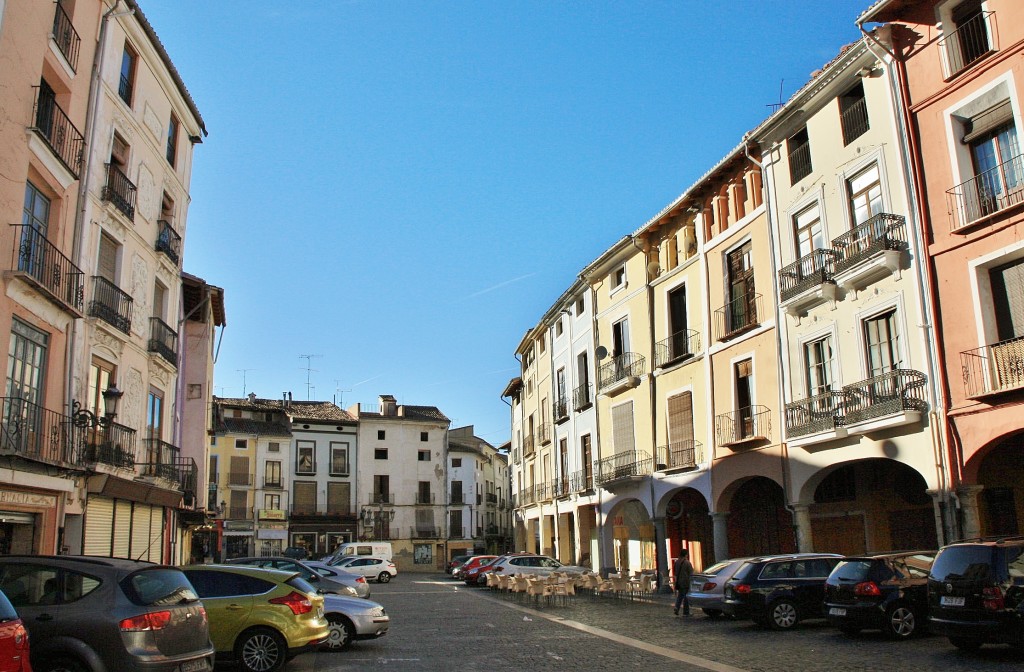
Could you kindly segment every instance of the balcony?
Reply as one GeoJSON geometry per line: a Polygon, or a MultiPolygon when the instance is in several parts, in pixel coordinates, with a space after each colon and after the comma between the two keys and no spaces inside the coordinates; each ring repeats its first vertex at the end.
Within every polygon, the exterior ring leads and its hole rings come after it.
{"type": "Polygon", "coordinates": [[[947,191],[947,203],[952,233],[966,233],[1001,211],[1024,202],[1024,155],[1019,154],[1003,163],[990,169],[947,191]]]}
{"type": "Polygon", "coordinates": [[[433,505],[435,502],[435,498],[434,493],[428,492],[415,492],[415,504],[420,505],[433,505]]]}
{"type": "Polygon", "coordinates": [[[591,469],[584,469],[572,473],[569,477],[569,486],[572,493],[580,493],[594,490],[594,483],[593,474],[591,469]]]}
{"type": "Polygon", "coordinates": [[[532,433],[524,437],[523,449],[523,453],[524,457],[531,457],[535,452],[535,441],[534,436],[532,433]]]}
{"type": "Polygon", "coordinates": [[[752,292],[735,299],[715,311],[716,333],[719,341],[729,340],[755,328],[759,323],[759,317],[763,312],[762,295],[752,292]]]}
{"type": "Polygon", "coordinates": [[[649,453],[634,450],[615,454],[609,457],[596,461],[596,484],[609,489],[623,484],[639,480],[652,474],[654,463],[649,453]]]}
{"type": "Polygon", "coordinates": [[[61,2],[57,1],[52,32],[52,36],[59,50],[73,71],[77,69],[80,46],[80,37],[74,27],[70,18],[64,10],[61,2]]]}
{"type": "Polygon", "coordinates": [[[847,437],[847,432],[844,427],[845,397],[844,391],[829,391],[785,404],[786,434],[792,440],[797,440],[803,437],[814,435],[821,441],[847,437]]]}
{"type": "Polygon", "coordinates": [[[536,484],[534,487],[534,500],[539,503],[550,501],[553,495],[552,494],[551,489],[548,484],[545,483],[541,484],[536,484]]]}
{"type": "Polygon", "coordinates": [[[559,498],[568,497],[571,493],[569,481],[567,477],[565,478],[557,478],[552,481],[549,486],[549,489],[553,498],[559,498]]]}
{"type": "Polygon", "coordinates": [[[449,539],[461,539],[465,538],[464,533],[465,528],[461,526],[456,527],[450,527],[448,535],[449,539]]]}
{"type": "Polygon", "coordinates": [[[36,85],[35,89],[32,130],[41,138],[53,154],[70,173],[73,179],[77,179],[80,174],[84,150],[84,137],[57,103],[52,92],[36,85]]]}
{"type": "Polygon", "coordinates": [[[279,490],[283,489],[283,485],[282,480],[278,478],[279,479],[265,479],[263,485],[263,489],[275,490],[279,490]]]}
{"type": "Polygon", "coordinates": [[[831,242],[836,255],[834,273],[834,280],[847,291],[854,291],[875,279],[899,272],[903,251],[907,246],[906,222],[903,216],[885,213],[879,213],[831,242]]]}
{"type": "Polygon", "coordinates": [[[554,418],[557,423],[561,423],[568,419],[569,415],[568,410],[568,402],[566,396],[559,396],[555,401],[553,405],[554,418]]]}
{"type": "Polygon", "coordinates": [[[228,486],[250,486],[254,483],[253,475],[247,472],[228,472],[228,486]]]}
{"type": "Polygon", "coordinates": [[[131,335],[131,319],[133,299],[110,281],[100,276],[93,276],[93,299],[90,303],[88,313],[90,317],[97,317],[126,334],[131,335]]]}
{"type": "Polygon", "coordinates": [[[961,359],[966,393],[969,398],[978,398],[1024,388],[1024,337],[1018,337],[961,353],[961,359]]]}
{"type": "MultiPolygon", "coordinates": [[[[183,504],[187,507],[193,506],[196,500],[197,480],[197,467],[193,458],[183,457],[176,453],[169,453],[164,446],[162,454],[147,455],[147,460],[152,460],[155,455],[157,461],[144,462],[138,465],[142,476],[155,476],[175,483],[175,487],[183,493],[183,504]]],[[[179,451],[176,447],[164,444],[175,451],[179,451]]]]}
{"type": "Polygon", "coordinates": [[[521,449],[517,447],[512,450],[512,458],[514,464],[520,464],[522,461],[522,453],[521,449]]]}
{"type": "Polygon", "coordinates": [[[788,155],[791,184],[795,184],[812,173],[813,168],[811,158],[809,143],[805,133],[803,133],[803,142],[794,142],[793,138],[789,142],[789,150],[788,155]]]}
{"type": "Polygon", "coordinates": [[[994,12],[979,12],[976,16],[962,23],[957,30],[944,37],[938,41],[938,47],[943,55],[944,77],[950,79],[993,50],[989,39],[992,29],[991,22],[994,12]]]}
{"type": "Polygon", "coordinates": [[[12,260],[15,275],[38,291],[53,304],[76,317],[82,317],[84,313],[84,273],[76,266],[36,228],[26,225],[14,225],[15,230],[20,228],[20,233],[16,233],[21,244],[15,249],[16,258],[12,260]]]}
{"type": "Polygon", "coordinates": [[[754,405],[716,416],[716,434],[718,445],[725,447],[735,447],[768,440],[771,432],[771,416],[769,407],[758,405],[754,405]]]}
{"type": "Polygon", "coordinates": [[[666,339],[655,344],[655,368],[663,368],[683,361],[692,357],[700,348],[700,336],[699,331],[687,329],[678,332],[666,339]]]}
{"type": "Polygon", "coordinates": [[[157,353],[173,366],[177,366],[177,356],[178,334],[172,328],[157,317],[150,317],[150,338],[148,344],[148,351],[157,353]]]}
{"type": "Polygon", "coordinates": [[[438,539],[442,537],[441,531],[439,527],[429,526],[415,526],[410,528],[410,538],[415,539],[438,539]]]}
{"type": "Polygon", "coordinates": [[[780,298],[787,313],[797,315],[809,308],[827,301],[835,302],[836,292],[836,285],[833,278],[835,260],[837,255],[832,249],[817,249],[779,270],[780,298]]]}
{"type": "Polygon", "coordinates": [[[552,441],[552,433],[553,435],[551,424],[545,421],[546,422],[541,422],[537,428],[537,433],[538,439],[541,445],[546,445],[552,441]]]}
{"type": "Polygon", "coordinates": [[[645,373],[646,360],[641,354],[630,352],[626,352],[611,358],[609,362],[601,366],[598,373],[598,379],[599,389],[602,394],[613,394],[639,385],[639,377],[645,373]]]}
{"type": "Polygon", "coordinates": [[[137,188],[115,163],[106,164],[107,168],[107,181],[102,191],[101,197],[103,201],[109,202],[129,220],[134,221],[137,188]]]}
{"type": "Polygon", "coordinates": [[[160,439],[150,438],[143,440],[145,451],[145,458],[139,465],[141,475],[161,478],[174,481],[179,480],[178,466],[178,459],[180,455],[180,448],[160,439]]]}
{"type": "Polygon", "coordinates": [[[123,74],[119,77],[118,92],[119,97],[130,107],[132,102],[133,86],[132,81],[130,77],[123,74]]]}
{"type": "Polygon", "coordinates": [[[105,430],[99,429],[93,430],[85,446],[85,461],[89,463],[106,465],[113,468],[135,470],[136,440],[136,431],[123,425],[115,423],[105,430]]]}
{"type": "Polygon", "coordinates": [[[155,250],[162,253],[170,259],[175,266],[178,265],[180,258],[181,236],[174,230],[170,223],[164,220],[158,220],[159,231],[155,246],[155,250]]]}
{"type": "Polygon", "coordinates": [[[78,448],[83,443],[84,429],[74,425],[71,417],[48,409],[17,397],[1,397],[2,415],[0,419],[0,454],[13,455],[30,460],[65,467],[79,467],[81,461],[78,448]]]}
{"type": "Polygon", "coordinates": [[[898,369],[851,385],[843,387],[845,425],[849,432],[861,434],[889,427],[918,422],[928,406],[924,398],[926,375],[918,371],[898,369]]]}
{"type": "Polygon", "coordinates": [[[532,505],[535,501],[534,493],[533,488],[526,488],[519,492],[518,499],[518,506],[525,506],[532,505]]]}
{"type": "Polygon", "coordinates": [[[580,412],[590,407],[593,402],[593,396],[592,385],[589,383],[584,383],[574,389],[573,396],[573,403],[574,411],[580,412]]]}
{"type": "Polygon", "coordinates": [[[463,505],[468,503],[464,494],[465,493],[450,493],[449,500],[450,505],[463,505]]]}
{"type": "Polygon", "coordinates": [[[684,441],[671,442],[667,445],[658,446],[656,452],[656,471],[683,471],[696,469],[697,465],[703,461],[703,443],[693,440],[682,440],[684,441]]]}
{"type": "Polygon", "coordinates": [[[488,505],[492,504],[496,505],[498,502],[498,498],[497,494],[493,493],[485,493],[485,500],[488,505]]]}
{"type": "Polygon", "coordinates": [[[247,507],[228,507],[225,512],[224,518],[235,520],[252,520],[253,516],[253,513],[251,509],[247,507]]]}
{"type": "Polygon", "coordinates": [[[869,121],[866,103],[866,99],[861,95],[848,104],[843,105],[840,115],[844,141],[844,145],[849,145],[853,140],[867,132],[869,129],[869,121]]]}
{"type": "Polygon", "coordinates": [[[396,502],[394,493],[370,492],[368,504],[395,504],[396,502]]]}

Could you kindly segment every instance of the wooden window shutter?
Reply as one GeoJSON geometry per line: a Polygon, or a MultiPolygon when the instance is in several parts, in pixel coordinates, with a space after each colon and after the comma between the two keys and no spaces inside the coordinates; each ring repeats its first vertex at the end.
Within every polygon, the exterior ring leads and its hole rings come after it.
{"type": "Polygon", "coordinates": [[[317,509],[316,502],[316,483],[312,482],[296,482],[294,486],[293,508],[296,513],[316,513],[317,509]]]}
{"type": "Polygon", "coordinates": [[[633,420],[633,402],[631,401],[624,404],[612,408],[613,430],[613,449],[616,454],[627,453],[632,453],[635,449],[635,442],[633,420]]]}
{"type": "Polygon", "coordinates": [[[694,438],[693,425],[692,392],[686,392],[679,395],[670,397],[668,401],[669,439],[671,444],[677,444],[683,442],[693,442],[694,438]]]}
{"type": "Polygon", "coordinates": [[[116,284],[116,258],[118,245],[111,237],[106,234],[102,234],[100,240],[97,273],[102,277],[112,283],[116,284]]]}
{"type": "Polygon", "coordinates": [[[327,490],[327,513],[340,514],[347,514],[351,513],[351,484],[347,482],[329,482],[327,490]]]}

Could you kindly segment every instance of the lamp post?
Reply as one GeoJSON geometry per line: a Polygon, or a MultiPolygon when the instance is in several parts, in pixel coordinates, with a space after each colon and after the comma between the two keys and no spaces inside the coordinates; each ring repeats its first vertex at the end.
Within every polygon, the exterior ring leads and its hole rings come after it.
{"type": "Polygon", "coordinates": [[[374,540],[383,540],[385,522],[389,524],[393,521],[395,513],[394,510],[384,510],[384,501],[376,501],[376,510],[364,506],[362,514],[364,528],[372,528],[374,540]]]}
{"type": "MultiPolygon", "coordinates": [[[[116,417],[118,404],[123,394],[112,382],[102,393],[104,409],[104,414],[100,416],[84,407],[76,399],[72,403],[72,409],[71,420],[75,427],[86,430],[100,428],[104,433],[103,440],[100,447],[111,451],[109,431],[116,417]]],[[[109,459],[116,456],[110,454],[109,459]]],[[[96,441],[92,445],[96,448],[96,441]]]]}

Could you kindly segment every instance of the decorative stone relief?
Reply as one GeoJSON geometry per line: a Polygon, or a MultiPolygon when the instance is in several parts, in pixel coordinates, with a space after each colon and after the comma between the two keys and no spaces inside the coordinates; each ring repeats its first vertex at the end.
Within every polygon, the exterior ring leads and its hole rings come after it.
{"type": "Polygon", "coordinates": [[[151,384],[166,390],[171,388],[171,371],[168,363],[161,357],[151,357],[149,361],[149,375],[151,384]]]}
{"type": "Polygon", "coordinates": [[[152,173],[145,163],[140,163],[138,172],[137,197],[137,204],[136,213],[141,215],[148,221],[155,221],[160,213],[158,212],[159,202],[156,184],[152,173]]]}
{"type": "Polygon", "coordinates": [[[132,366],[126,375],[123,389],[124,393],[121,403],[121,409],[119,415],[120,423],[130,427],[144,427],[145,421],[143,415],[144,389],[142,372],[132,366]]]}
{"type": "Polygon", "coordinates": [[[144,258],[136,253],[132,257],[130,294],[133,299],[133,312],[132,319],[133,331],[142,334],[146,333],[149,327],[147,318],[150,314],[149,309],[150,294],[151,294],[148,268],[144,258]]]}
{"type": "Polygon", "coordinates": [[[93,331],[92,341],[94,353],[107,360],[113,362],[118,361],[123,354],[124,342],[110,334],[102,330],[97,329],[93,331]]]}

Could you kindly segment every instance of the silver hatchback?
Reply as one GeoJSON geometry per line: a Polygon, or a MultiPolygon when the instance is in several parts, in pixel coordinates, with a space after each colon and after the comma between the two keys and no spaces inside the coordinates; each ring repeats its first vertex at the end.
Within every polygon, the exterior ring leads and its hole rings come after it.
{"type": "Polygon", "coordinates": [[[733,576],[748,558],[734,558],[717,563],[703,571],[692,575],[687,595],[691,608],[700,608],[709,618],[717,618],[723,615],[724,586],[733,576]]]}

